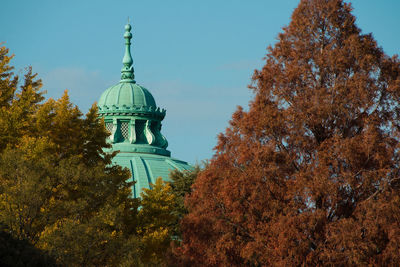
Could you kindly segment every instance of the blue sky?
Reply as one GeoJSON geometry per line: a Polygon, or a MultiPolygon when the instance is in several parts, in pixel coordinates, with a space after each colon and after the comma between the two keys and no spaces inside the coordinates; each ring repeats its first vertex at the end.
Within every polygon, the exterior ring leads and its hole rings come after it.
{"type": "MultiPolygon", "coordinates": [[[[267,45],[274,45],[281,28],[289,23],[292,12],[299,0],[239,0],[166,1],[110,0],[83,1],[79,0],[59,1],[53,0],[2,0],[2,10],[0,18],[0,38],[15,56],[12,63],[16,68],[16,73],[22,73],[24,67],[31,65],[43,81],[48,97],[59,98],[67,88],[72,100],[85,113],[105,89],[119,81],[124,46],[123,31],[129,15],[133,29],[133,53],[136,81],[151,91],[159,107],[167,109],[167,115],[163,122],[163,134],[167,137],[173,157],[195,163],[212,157],[218,134],[224,131],[232,114],[238,105],[246,106],[253,95],[247,88],[254,70],[262,67],[267,45]]],[[[372,32],[378,43],[388,55],[399,54],[400,48],[400,0],[353,0],[352,2],[358,26],[366,33],[372,32]]]]}

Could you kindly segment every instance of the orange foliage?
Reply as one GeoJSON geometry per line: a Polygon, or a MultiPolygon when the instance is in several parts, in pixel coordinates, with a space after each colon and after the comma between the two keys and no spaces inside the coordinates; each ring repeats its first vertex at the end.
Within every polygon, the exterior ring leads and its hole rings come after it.
{"type": "Polygon", "coordinates": [[[388,58],[369,34],[362,34],[351,14],[351,5],[340,0],[303,0],[294,11],[290,25],[284,28],[275,45],[269,48],[264,69],[254,72],[252,89],[255,94],[247,113],[240,108],[235,112],[225,133],[220,135],[215,155],[205,170],[200,173],[193,187],[193,193],[185,200],[190,213],[182,220],[183,241],[175,252],[181,266],[297,266],[400,265],[400,177],[399,173],[400,103],[400,64],[397,57],[388,58]]]}

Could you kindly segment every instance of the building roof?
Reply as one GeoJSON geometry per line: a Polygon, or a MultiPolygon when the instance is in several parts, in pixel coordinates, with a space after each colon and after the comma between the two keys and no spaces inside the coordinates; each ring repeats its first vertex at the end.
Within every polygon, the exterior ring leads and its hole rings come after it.
{"type": "Polygon", "coordinates": [[[157,107],[155,100],[150,91],[136,83],[135,79],[132,57],[130,51],[131,40],[132,36],[131,32],[131,25],[127,24],[125,27],[124,39],[125,37],[125,51],[123,59],[123,66],[121,70],[121,78],[120,82],[104,91],[98,102],[99,113],[104,119],[106,128],[110,132],[109,141],[112,145],[112,151],[121,151],[114,159],[114,163],[127,168],[131,171],[133,179],[135,183],[132,193],[134,197],[139,197],[143,188],[151,188],[151,183],[155,183],[155,180],[160,177],[167,181],[169,180],[168,174],[172,169],[185,170],[193,169],[190,165],[183,161],[171,158],[171,152],[167,150],[168,143],[165,137],[161,133],[161,122],[164,118],[167,110],[157,107]]]}

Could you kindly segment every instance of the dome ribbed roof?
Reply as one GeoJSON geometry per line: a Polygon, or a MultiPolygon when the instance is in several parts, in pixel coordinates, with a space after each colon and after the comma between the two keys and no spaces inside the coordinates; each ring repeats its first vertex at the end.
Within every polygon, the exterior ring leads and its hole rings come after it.
{"type": "Polygon", "coordinates": [[[125,105],[127,107],[152,107],[156,110],[156,104],[154,98],[150,92],[145,88],[135,83],[120,82],[104,91],[99,100],[98,104],[99,108],[104,109],[104,107],[110,108],[114,106],[121,107],[125,105]]]}
{"type": "Polygon", "coordinates": [[[153,96],[147,89],[137,84],[134,79],[135,78],[132,58],[130,52],[130,47],[132,35],[130,32],[131,27],[129,24],[125,26],[125,53],[123,59],[123,66],[121,70],[121,79],[119,83],[110,87],[103,92],[98,102],[99,116],[104,119],[105,127],[110,134],[107,140],[112,146],[106,149],[107,152],[120,151],[113,159],[114,163],[127,168],[131,171],[131,178],[135,183],[132,187],[132,193],[134,197],[139,197],[144,188],[151,188],[159,176],[164,180],[169,182],[169,174],[171,170],[176,169],[183,171],[192,169],[192,167],[186,162],[171,158],[171,152],[166,149],[168,146],[168,141],[161,133],[161,123],[165,116],[166,111],[157,107],[153,96]]]}
{"type": "Polygon", "coordinates": [[[185,162],[168,156],[163,156],[151,154],[143,153],[125,153],[121,152],[114,158],[114,162],[123,167],[127,168],[131,171],[132,175],[132,179],[135,183],[132,189],[132,193],[133,197],[139,197],[144,188],[151,188],[151,184],[155,184],[157,178],[160,177],[165,181],[170,181],[169,174],[171,170],[177,169],[180,171],[191,170],[194,168],[185,162]]]}

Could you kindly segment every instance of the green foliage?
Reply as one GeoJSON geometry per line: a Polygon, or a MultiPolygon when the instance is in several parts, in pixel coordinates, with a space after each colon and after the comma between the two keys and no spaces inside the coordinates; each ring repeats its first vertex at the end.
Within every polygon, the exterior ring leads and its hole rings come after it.
{"type": "Polygon", "coordinates": [[[180,220],[188,213],[188,209],[185,205],[185,196],[190,194],[192,191],[192,185],[195,181],[201,169],[200,165],[196,165],[193,170],[189,170],[183,171],[175,170],[171,171],[170,176],[171,182],[170,184],[172,192],[175,196],[175,204],[173,212],[176,216],[179,219],[174,222],[171,222],[173,227],[173,234],[175,239],[179,240],[181,239],[180,224],[180,220]]]}
{"type": "Polygon", "coordinates": [[[0,236],[8,238],[26,245],[11,251],[7,262],[25,263],[25,255],[39,254],[32,257],[32,261],[51,266],[55,262],[63,266],[155,266],[166,265],[166,258],[170,251],[171,242],[179,238],[179,221],[187,211],[184,206],[184,196],[190,192],[190,187],[198,173],[199,167],[192,172],[173,172],[171,184],[158,179],[151,189],[145,190],[140,199],[132,199],[131,194],[131,184],[129,171],[111,163],[115,153],[105,153],[104,148],[110,148],[106,141],[107,134],[103,120],[99,118],[94,104],[84,118],[79,109],[70,102],[67,92],[58,100],[49,99],[44,101],[41,82],[29,67],[21,83],[18,77],[13,75],[9,63],[11,59],[6,48],[0,46],[0,223],[6,226],[0,236]],[[18,259],[16,253],[22,254],[22,259],[18,259]]]}
{"type": "Polygon", "coordinates": [[[3,229],[0,225],[0,266],[9,267],[7,266],[14,267],[36,266],[39,267],[44,266],[48,267],[57,266],[55,260],[52,258],[45,252],[35,247],[26,240],[22,240],[16,239],[11,235],[7,231],[7,229],[3,229]]]}
{"type": "Polygon", "coordinates": [[[18,77],[13,75],[12,71],[13,67],[9,65],[10,62],[13,56],[8,55],[9,50],[5,46],[0,46],[0,86],[1,90],[0,97],[0,107],[3,109],[4,106],[6,108],[10,106],[16,90],[18,81],[18,77]]]}
{"type": "Polygon", "coordinates": [[[19,139],[25,134],[34,131],[31,124],[35,113],[40,106],[38,103],[44,99],[40,90],[42,85],[41,80],[36,80],[36,74],[32,74],[32,69],[28,68],[27,72],[24,77],[24,83],[20,86],[20,90],[17,90],[19,82],[19,77],[14,75],[11,71],[14,68],[9,65],[9,63],[13,56],[8,56],[8,50],[4,47],[0,47],[0,151],[4,149],[8,145],[16,145],[19,139]]]}
{"type": "Polygon", "coordinates": [[[95,104],[84,118],[78,108],[70,102],[67,92],[58,100],[49,99],[45,103],[41,91],[41,82],[29,67],[22,84],[18,90],[19,79],[10,72],[8,50],[2,46],[0,50],[0,199],[0,223],[6,225],[6,233],[18,240],[25,240],[55,258],[59,264],[67,266],[115,266],[124,262],[129,258],[140,258],[137,237],[137,214],[139,201],[131,198],[132,182],[128,181],[130,175],[128,170],[111,164],[112,154],[104,153],[103,149],[109,147],[106,141],[107,133],[102,120],[98,118],[95,104]]]}
{"type": "Polygon", "coordinates": [[[95,165],[87,166],[80,156],[69,157],[60,160],[57,154],[53,153],[54,145],[47,139],[38,139],[30,138],[18,148],[7,148],[0,156],[0,221],[8,225],[10,233],[18,239],[26,239],[40,248],[47,251],[61,263],[69,266],[82,265],[114,265],[123,255],[118,254],[116,248],[128,245],[127,236],[134,231],[137,202],[130,198],[130,191],[131,183],[125,182],[129,176],[128,172],[115,166],[107,167],[103,162],[99,162],[95,165]]]}
{"type": "Polygon", "coordinates": [[[138,215],[139,222],[138,231],[140,238],[140,243],[142,250],[142,256],[143,262],[147,264],[158,265],[163,263],[171,242],[173,230],[172,225],[177,222],[178,218],[174,213],[174,210],[176,198],[172,191],[171,186],[160,178],[158,178],[155,184],[153,184],[151,189],[144,189],[144,191],[141,195],[141,208],[138,215]]]}

